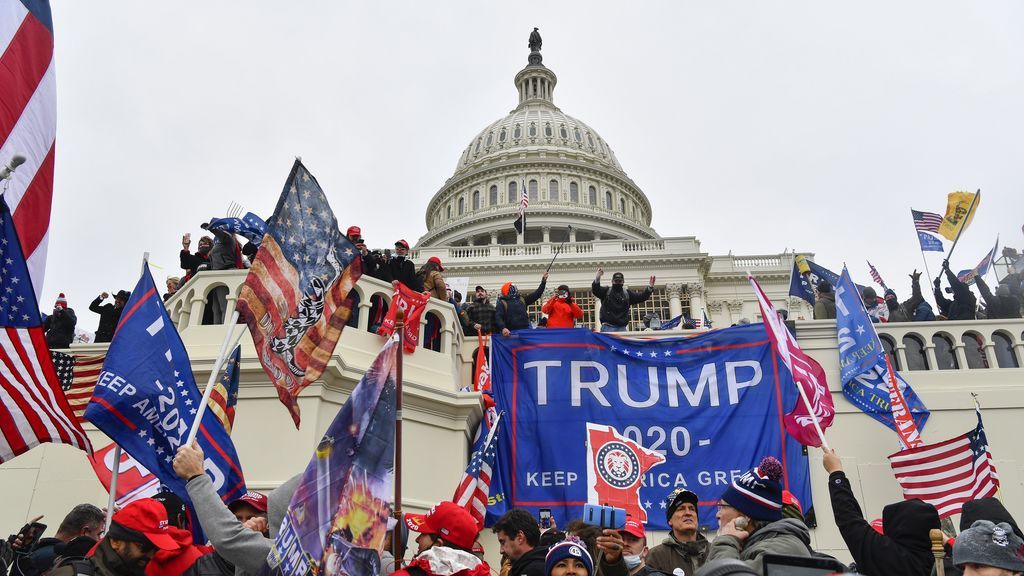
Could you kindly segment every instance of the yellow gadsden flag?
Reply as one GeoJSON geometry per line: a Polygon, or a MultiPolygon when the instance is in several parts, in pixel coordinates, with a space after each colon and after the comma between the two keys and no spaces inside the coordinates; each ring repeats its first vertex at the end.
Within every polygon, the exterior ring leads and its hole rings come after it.
{"type": "Polygon", "coordinates": [[[980,190],[976,193],[961,191],[950,193],[948,197],[946,213],[938,230],[939,234],[951,241],[956,240],[958,234],[970,224],[980,202],[980,190]]]}

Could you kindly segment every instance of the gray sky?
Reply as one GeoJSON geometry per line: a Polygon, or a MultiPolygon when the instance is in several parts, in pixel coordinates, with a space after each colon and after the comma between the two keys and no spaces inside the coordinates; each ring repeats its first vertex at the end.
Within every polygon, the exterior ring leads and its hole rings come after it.
{"type": "MultiPolygon", "coordinates": [[[[905,274],[923,266],[908,208],[943,212],[948,191],[983,189],[981,209],[953,255],[953,271],[974,266],[1001,233],[1002,244],[1023,246],[1024,71],[1024,4],[1017,2],[642,2],[153,2],[53,0],[58,90],[57,165],[43,311],[64,291],[84,328],[94,330],[98,319],[86,307],[99,292],[133,288],[143,252],[149,251],[157,282],[178,271],[177,254],[184,231],[200,236],[199,222],[224,214],[231,200],[269,217],[296,154],[324,186],[342,227],[358,223],[371,245],[385,247],[401,236],[414,243],[425,231],[425,204],[453,172],[460,154],[481,128],[508,113],[517,103],[513,75],[526,64],[528,32],[537,25],[544,38],[544,63],[558,74],[555,105],[597,129],[654,206],[653,227],[663,236],[695,235],[709,254],[765,254],[794,248],[817,253],[816,261],[837,271],[846,260],[856,280],[867,283],[867,258],[904,298],[910,290],[905,274]]],[[[933,275],[942,257],[929,255],[933,275]]]]}

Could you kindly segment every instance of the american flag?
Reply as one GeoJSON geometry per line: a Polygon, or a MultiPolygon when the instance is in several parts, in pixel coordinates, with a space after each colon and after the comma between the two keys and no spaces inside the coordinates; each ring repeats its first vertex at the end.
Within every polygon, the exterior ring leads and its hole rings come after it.
{"type": "Polygon", "coordinates": [[[237,402],[240,372],[240,360],[241,348],[239,344],[228,358],[221,376],[212,389],[208,403],[208,408],[213,412],[224,427],[228,434],[231,434],[235,415],[235,407],[237,402]]]}
{"type": "Polygon", "coordinates": [[[938,232],[940,226],[943,218],[940,214],[913,210],[911,210],[916,231],[931,232],[938,232]]]}
{"type": "Polygon", "coordinates": [[[79,423],[85,423],[84,412],[93,394],[106,355],[80,355],[68,354],[56,351],[51,351],[51,356],[62,389],[75,417],[79,423]]]}
{"type": "Polygon", "coordinates": [[[0,464],[44,442],[69,444],[91,453],[92,448],[61,389],[45,338],[35,293],[10,211],[4,198],[0,195],[0,259],[5,263],[0,270],[0,354],[3,360],[0,364],[0,464]]]}
{"type": "Polygon", "coordinates": [[[4,195],[12,213],[37,301],[43,285],[53,184],[55,134],[56,130],[56,94],[53,50],[54,46],[53,27],[48,0],[0,0],[0,124],[0,164],[6,166],[16,154],[23,156],[25,161],[11,176],[4,195]]]}
{"type": "Polygon", "coordinates": [[[906,499],[918,498],[935,506],[941,518],[960,513],[963,503],[979,498],[994,496],[1000,486],[996,470],[993,464],[979,410],[977,414],[978,422],[975,429],[952,439],[937,443],[904,450],[889,456],[889,461],[906,499]]]}
{"type": "Polygon", "coordinates": [[[525,211],[529,204],[529,192],[526,186],[526,182],[523,180],[521,188],[522,189],[521,200],[517,219],[513,225],[519,234],[525,234],[525,211]]]}
{"type": "Polygon", "coordinates": [[[495,408],[491,407],[486,413],[478,431],[477,445],[466,470],[455,492],[452,501],[458,505],[466,508],[477,521],[479,528],[483,528],[490,489],[492,473],[496,455],[497,437],[498,426],[503,413],[495,415],[495,408]],[[490,429],[485,438],[481,432],[490,429]]]}
{"type": "Polygon", "coordinates": [[[301,424],[297,396],[308,385],[319,378],[329,361],[350,315],[351,303],[347,296],[360,275],[360,260],[355,246],[339,231],[336,218],[321,187],[297,158],[289,175],[256,259],[252,265],[240,293],[238,305],[248,325],[258,357],[266,373],[277,389],[280,400],[288,409],[296,426],[301,424]]]}
{"type": "Polygon", "coordinates": [[[867,262],[870,270],[870,274],[874,282],[875,282],[881,286],[885,289],[888,289],[884,281],[875,267],[868,261],[867,262]]]}

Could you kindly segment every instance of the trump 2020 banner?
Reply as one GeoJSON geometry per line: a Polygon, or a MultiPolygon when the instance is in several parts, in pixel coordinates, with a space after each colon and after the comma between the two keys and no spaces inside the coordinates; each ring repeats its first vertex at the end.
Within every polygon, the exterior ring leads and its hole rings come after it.
{"type": "Polygon", "coordinates": [[[762,323],[706,332],[690,337],[627,339],[580,329],[520,330],[511,337],[493,337],[492,384],[498,408],[506,412],[497,452],[506,501],[500,505],[525,508],[536,514],[540,508],[550,508],[559,526],[582,516],[582,506],[607,489],[587,485],[601,481],[617,489],[635,491],[636,504],[646,513],[649,529],[667,529],[665,497],[680,486],[698,494],[700,524],[716,528],[715,505],[730,481],[757,465],[763,456],[776,456],[785,467],[784,486],[802,502],[811,502],[808,463],[800,444],[786,434],[782,419],[799,399],[791,375],[775,356],[762,323]],[[603,428],[617,449],[601,451],[592,436],[588,445],[588,428],[603,428]],[[664,457],[664,462],[645,454],[648,450],[664,457]],[[595,468],[595,458],[605,461],[595,468]]]}

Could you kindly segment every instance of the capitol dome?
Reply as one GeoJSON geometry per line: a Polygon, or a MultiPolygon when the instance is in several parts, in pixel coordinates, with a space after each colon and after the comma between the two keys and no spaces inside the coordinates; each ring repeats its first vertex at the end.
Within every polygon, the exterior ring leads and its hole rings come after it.
{"type": "Polygon", "coordinates": [[[431,199],[426,212],[427,233],[417,243],[419,247],[440,246],[471,246],[613,239],[639,240],[661,238],[651,227],[651,206],[646,196],[625,173],[607,142],[590,126],[563,112],[554,105],[553,94],[557,79],[553,71],[543,65],[538,44],[529,56],[528,65],[516,74],[514,81],[520,103],[509,114],[487,126],[471,140],[460,156],[454,173],[431,199]],[[518,235],[512,226],[518,215],[524,186],[529,197],[524,234],[518,235]]]}

